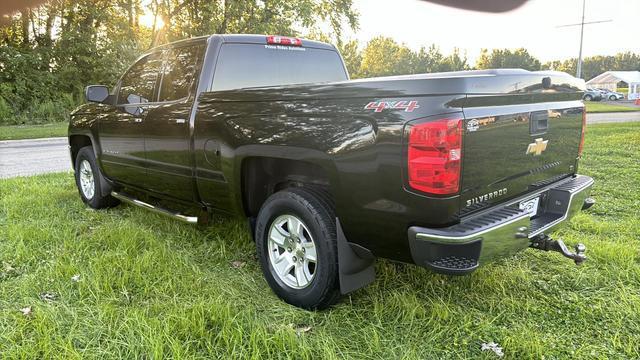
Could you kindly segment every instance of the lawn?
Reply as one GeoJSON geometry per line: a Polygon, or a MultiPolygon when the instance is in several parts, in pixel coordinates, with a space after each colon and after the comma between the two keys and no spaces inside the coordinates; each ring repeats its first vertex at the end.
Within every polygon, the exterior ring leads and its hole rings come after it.
{"type": "Polygon", "coordinates": [[[597,179],[592,194],[598,201],[595,207],[577,217],[557,235],[570,243],[585,242],[589,259],[580,268],[558,254],[529,249],[515,256],[483,267],[466,278],[438,275],[414,266],[377,261],[377,282],[349,296],[327,312],[307,312],[285,304],[274,296],[263,279],[244,222],[222,218],[209,228],[199,229],[126,205],[105,211],[92,211],[81,204],[70,173],[0,180],[0,352],[3,358],[268,358],[314,359],[324,358],[415,359],[498,358],[494,353],[480,350],[483,343],[496,342],[504,349],[506,359],[640,358],[640,162],[640,123],[594,125],[588,129],[585,154],[579,171],[597,179]]]}
{"type": "Polygon", "coordinates": [[[67,135],[68,122],[59,122],[61,123],[56,123],[41,125],[22,125],[0,126],[0,140],[32,139],[35,138],[60,137],[67,135]]]}
{"type": "Polygon", "coordinates": [[[616,112],[625,112],[640,111],[640,108],[621,105],[615,105],[606,103],[587,101],[585,102],[586,109],[588,113],[593,113],[616,112]]]}

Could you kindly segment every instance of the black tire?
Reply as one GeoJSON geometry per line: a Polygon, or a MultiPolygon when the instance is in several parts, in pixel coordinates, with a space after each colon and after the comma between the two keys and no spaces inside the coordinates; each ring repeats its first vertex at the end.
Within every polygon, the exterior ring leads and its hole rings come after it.
{"type": "Polygon", "coordinates": [[[590,95],[585,95],[584,98],[584,100],[588,101],[592,101],[593,99],[594,98],[590,95]]]}
{"type": "Polygon", "coordinates": [[[287,303],[310,310],[327,308],[338,301],[340,297],[338,271],[337,244],[335,214],[333,203],[327,192],[321,189],[311,188],[289,188],[271,195],[265,202],[259,212],[256,223],[256,243],[258,257],[265,277],[269,285],[276,294],[287,303]],[[315,245],[317,260],[314,275],[308,286],[301,289],[293,288],[282,281],[275,271],[270,259],[268,244],[269,231],[273,222],[279,217],[285,215],[292,215],[300,219],[307,228],[315,245]]]}
{"type": "Polygon", "coordinates": [[[609,100],[613,101],[617,100],[616,96],[612,95],[609,97],[609,100]]]}
{"type": "Polygon", "coordinates": [[[111,196],[111,187],[104,179],[97,164],[93,150],[91,146],[87,146],[80,149],[75,160],[75,181],[81,198],[83,202],[92,208],[97,209],[112,207],[119,204],[119,200],[111,196]],[[88,196],[83,190],[81,183],[81,167],[84,161],[87,161],[90,166],[92,173],[92,179],[94,191],[92,196],[88,196]]]}

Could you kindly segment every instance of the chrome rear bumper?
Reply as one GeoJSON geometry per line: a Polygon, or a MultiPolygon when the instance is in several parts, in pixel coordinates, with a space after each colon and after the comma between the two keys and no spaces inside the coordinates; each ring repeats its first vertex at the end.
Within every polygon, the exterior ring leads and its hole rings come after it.
{"type": "Polygon", "coordinates": [[[504,205],[497,206],[464,219],[460,223],[450,227],[434,229],[414,226],[407,230],[412,257],[415,263],[442,273],[455,274],[464,274],[474,270],[482,263],[498,258],[511,255],[530,246],[530,239],[541,234],[551,232],[580,211],[589,195],[594,180],[586,176],[579,175],[548,186],[524,197],[515,199],[504,205]],[[524,211],[518,208],[519,201],[540,197],[540,203],[537,215],[532,218],[524,211]]]}

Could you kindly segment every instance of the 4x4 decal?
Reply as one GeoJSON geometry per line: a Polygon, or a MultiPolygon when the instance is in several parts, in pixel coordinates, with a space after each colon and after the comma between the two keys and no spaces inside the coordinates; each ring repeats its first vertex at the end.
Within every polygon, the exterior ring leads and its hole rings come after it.
{"type": "Polygon", "coordinates": [[[363,108],[366,110],[373,110],[377,113],[381,112],[386,109],[393,109],[395,110],[402,109],[406,112],[412,112],[416,109],[420,107],[417,101],[390,101],[370,102],[363,108]]]}

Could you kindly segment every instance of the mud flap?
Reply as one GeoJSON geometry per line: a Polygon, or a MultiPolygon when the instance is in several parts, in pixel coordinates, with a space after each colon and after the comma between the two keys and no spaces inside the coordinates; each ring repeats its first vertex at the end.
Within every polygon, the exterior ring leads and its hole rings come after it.
{"type": "Polygon", "coordinates": [[[339,274],[340,290],[342,294],[346,294],[371,284],[375,279],[375,270],[374,268],[375,258],[371,252],[362,246],[348,242],[344,234],[338,218],[336,218],[337,241],[339,274]]]}

